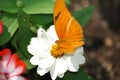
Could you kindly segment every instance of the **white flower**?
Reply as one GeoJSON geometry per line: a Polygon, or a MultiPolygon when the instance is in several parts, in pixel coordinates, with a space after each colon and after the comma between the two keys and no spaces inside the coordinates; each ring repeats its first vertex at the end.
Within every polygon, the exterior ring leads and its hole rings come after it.
{"type": "Polygon", "coordinates": [[[56,40],[58,40],[58,39],[54,26],[55,25],[51,26],[50,27],[47,31],[47,32],[41,28],[38,30],[38,34],[37,37],[32,38],[30,44],[29,46],[28,44],[28,52],[34,56],[30,59],[31,64],[36,65],[38,65],[37,72],[41,76],[42,76],[48,72],[50,72],[50,73],[52,80],[54,80],[58,77],[57,76],[61,78],[63,77],[65,72],[68,70],[72,72],[77,72],[79,69],[79,65],[85,63],[85,57],[83,56],[84,50],[83,52],[83,47],[80,47],[76,49],[72,55],[69,55],[65,54],[59,57],[55,57],[51,52],[51,50],[54,46],[56,40]]]}

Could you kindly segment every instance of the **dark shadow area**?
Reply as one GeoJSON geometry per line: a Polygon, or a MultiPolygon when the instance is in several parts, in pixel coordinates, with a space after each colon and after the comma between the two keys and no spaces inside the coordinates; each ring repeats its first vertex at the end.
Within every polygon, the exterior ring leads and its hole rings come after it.
{"type": "Polygon", "coordinates": [[[102,15],[103,18],[108,21],[109,25],[109,26],[113,32],[114,31],[116,33],[120,33],[120,0],[99,0],[100,11],[102,15]]]}

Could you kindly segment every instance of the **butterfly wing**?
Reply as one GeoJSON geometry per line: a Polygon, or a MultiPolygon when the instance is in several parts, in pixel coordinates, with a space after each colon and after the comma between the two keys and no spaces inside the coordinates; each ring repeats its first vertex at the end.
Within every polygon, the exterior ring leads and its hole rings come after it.
{"type": "Polygon", "coordinates": [[[70,13],[66,7],[65,2],[64,0],[56,0],[55,6],[54,9],[54,22],[56,31],[59,38],[59,40],[57,42],[58,46],[63,49],[64,52],[67,53],[73,53],[76,48],[81,46],[85,43],[82,41],[83,37],[83,32],[81,27],[77,21],[72,17],[70,13]]]}
{"type": "Polygon", "coordinates": [[[54,8],[54,22],[56,31],[59,38],[60,39],[61,37],[62,39],[66,31],[68,23],[71,17],[71,15],[67,9],[65,4],[64,0],[56,0],[56,2],[54,8]]]}

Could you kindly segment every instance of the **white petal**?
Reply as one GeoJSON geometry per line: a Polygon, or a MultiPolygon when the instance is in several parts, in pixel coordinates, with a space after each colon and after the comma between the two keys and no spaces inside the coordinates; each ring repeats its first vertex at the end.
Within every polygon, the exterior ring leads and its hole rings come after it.
{"type": "Polygon", "coordinates": [[[31,64],[34,65],[38,65],[39,63],[39,57],[37,56],[33,56],[30,60],[31,64]]]}
{"type": "Polygon", "coordinates": [[[30,45],[28,45],[28,52],[32,54],[33,55],[37,55],[41,53],[40,46],[41,48],[40,42],[37,37],[36,38],[32,38],[30,42],[30,45]]]}
{"type": "Polygon", "coordinates": [[[78,66],[76,67],[75,68],[71,60],[71,57],[64,57],[65,60],[68,67],[68,70],[74,72],[76,72],[77,71],[79,67],[78,66]]]}
{"type": "Polygon", "coordinates": [[[77,49],[76,50],[74,54],[75,55],[69,56],[67,56],[67,55],[63,57],[65,59],[66,63],[67,64],[70,71],[74,72],[78,71],[79,67],[79,65],[85,63],[85,57],[81,54],[83,54],[83,48],[82,47],[77,49]]]}
{"type": "Polygon", "coordinates": [[[42,57],[46,57],[47,54],[48,56],[48,52],[47,52],[49,48],[51,45],[48,40],[47,40],[43,38],[42,37],[39,41],[38,38],[32,38],[30,43],[32,44],[28,45],[28,52],[32,54],[33,55],[39,56],[42,57]]]}
{"type": "Polygon", "coordinates": [[[47,34],[45,30],[41,28],[39,28],[37,32],[37,37],[41,39],[41,38],[48,39],[47,34]]]}
{"type": "Polygon", "coordinates": [[[50,71],[51,78],[54,80],[58,77],[57,76],[61,78],[61,76],[62,78],[64,74],[67,70],[67,66],[65,62],[62,58],[57,58],[55,63],[52,67],[50,71]]]}
{"type": "Polygon", "coordinates": [[[15,76],[11,77],[7,80],[28,80],[24,78],[25,77],[19,76],[15,76]]]}
{"type": "Polygon", "coordinates": [[[74,62],[74,61],[79,64],[81,64],[85,63],[85,57],[83,56],[84,52],[83,47],[78,47],[80,48],[77,48],[75,52],[74,53],[74,54],[71,58],[72,61],[74,62]]]}
{"type": "Polygon", "coordinates": [[[78,65],[79,64],[80,65],[85,63],[85,57],[83,55],[79,55],[78,65]]]}
{"type": "Polygon", "coordinates": [[[38,38],[40,41],[42,37],[43,38],[47,40],[49,40],[47,41],[51,44],[55,43],[55,39],[54,41],[53,37],[56,37],[55,30],[54,28],[50,27],[47,31],[47,33],[44,29],[40,28],[38,31],[38,38]],[[52,33],[51,34],[51,32],[52,32],[52,33]]]}
{"type": "Polygon", "coordinates": [[[75,54],[84,54],[84,50],[83,47],[80,47],[76,49],[74,53],[75,54]]]}
{"type": "Polygon", "coordinates": [[[39,73],[41,77],[42,76],[48,72],[49,70],[49,68],[43,69],[38,66],[37,71],[38,75],[39,73]]]}
{"type": "Polygon", "coordinates": [[[51,25],[47,31],[47,33],[54,41],[58,40],[58,37],[56,32],[55,27],[53,24],[52,27],[51,25]]]}
{"type": "Polygon", "coordinates": [[[58,68],[58,73],[62,74],[66,72],[67,70],[67,65],[63,58],[57,58],[56,63],[56,68],[58,68]]]}
{"type": "MultiPolygon", "coordinates": [[[[79,65],[84,63],[85,62],[85,58],[84,57],[80,55],[75,55],[77,56],[72,56],[71,59],[71,61],[70,61],[72,65],[73,68],[74,66],[74,70],[75,72],[79,70],[79,65]]],[[[71,72],[71,67],[70,70],[71,72]]],[[[69,67],[70,67],[70,66],[69,65],[69,67]]]]}
{"type": "Polygon", "coordinates": [[[39,64],[38,64],[40,68],[44,68],[43,69],[51,67],[54,63],[55,62],[55,58],[52,56],[48,56],[50,57],[43,58],[39,60],[39,64]]]}
{"type": "Polygon", "coordinates": [[[52,79],[53,80],[55,80],[57,77],[58,73],[55,62],[54,64],[51,68],[50,71],[50,75],[52,79]]]}
{"type": "Polygon", "coordinates": [[[58,74],[59,79],[60,78],[63,78],[64,76],[64,74],[58,74]]]}

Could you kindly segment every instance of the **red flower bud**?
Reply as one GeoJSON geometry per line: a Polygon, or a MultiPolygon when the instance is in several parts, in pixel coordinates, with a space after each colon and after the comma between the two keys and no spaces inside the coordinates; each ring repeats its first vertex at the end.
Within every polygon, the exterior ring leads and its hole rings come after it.
{"type": "Polygon", "coordinates": [[[0,21],[0,34],[2,34],[3,30],[3,25],[1,19],[0,21]]]}

